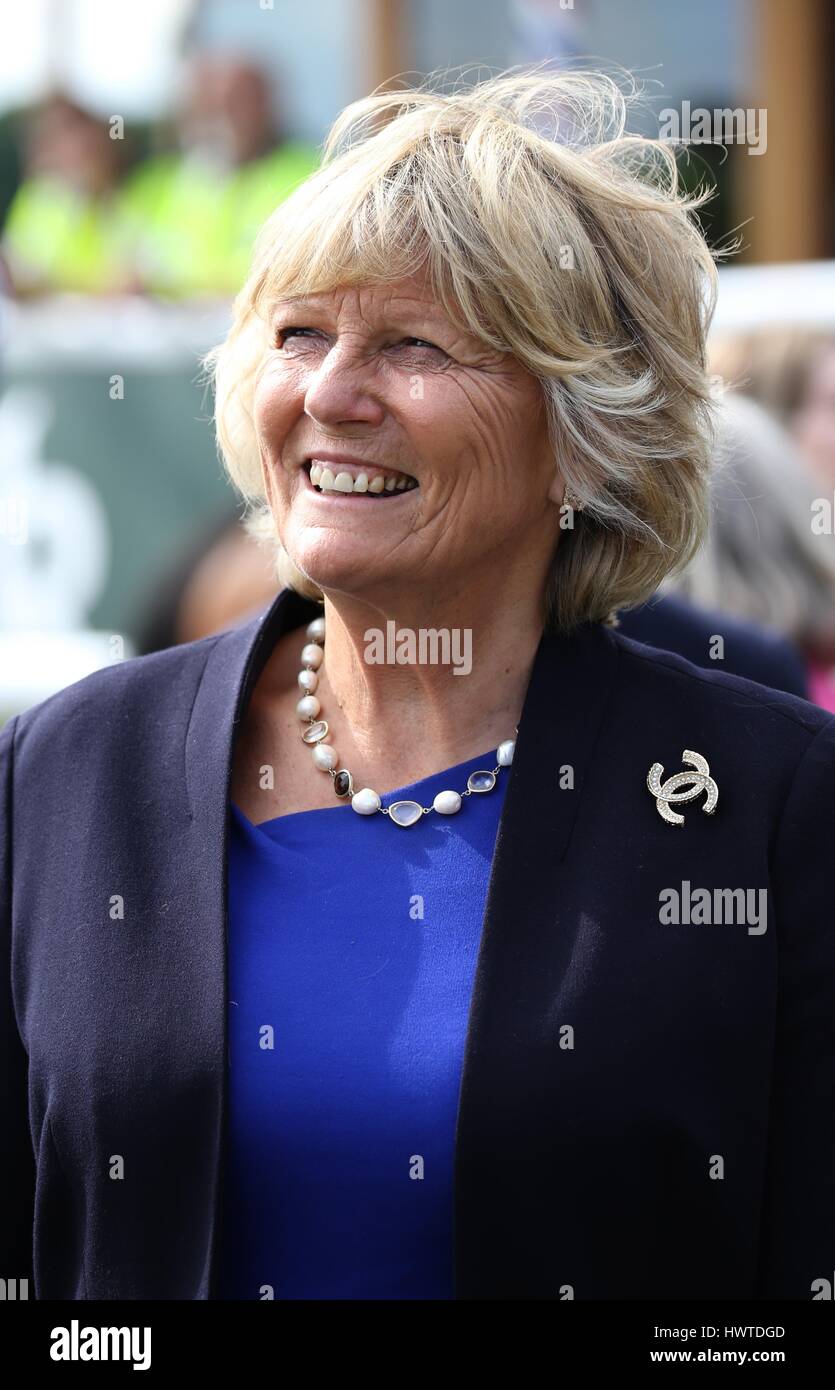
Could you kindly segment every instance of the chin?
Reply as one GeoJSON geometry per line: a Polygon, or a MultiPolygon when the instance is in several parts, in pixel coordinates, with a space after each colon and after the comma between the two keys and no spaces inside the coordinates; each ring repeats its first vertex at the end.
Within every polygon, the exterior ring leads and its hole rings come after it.
{"type": "Polygon", "coordinates": [[[308,544],[285,549],[290,561],[308,581],[325,593],[329,591],[337,592],[356,593],[378,583],[390,586],[394,577],[379,571],[380,556],[374,554],[370,546],[335,543],[330,539],[326,544],[308,544]]]}

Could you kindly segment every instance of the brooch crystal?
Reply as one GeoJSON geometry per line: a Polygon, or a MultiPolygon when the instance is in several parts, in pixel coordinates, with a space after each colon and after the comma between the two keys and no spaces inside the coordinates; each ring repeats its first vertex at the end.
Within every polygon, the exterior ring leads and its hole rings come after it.
{"type": "Polygon", "coordinates": [[[664,767],[658,761],[651,766],[647,779],[648,790],[655,797],[658,812],[664,820],[673,825],[684,825],[684,816],[671,809],[671,804],[692,801],[704,791],[707,797],[701,809],[707,814],[713,814],[718,803],[718,786],[711,776],[707,760],[697,752],[685,749],[682,755],[682,763],[695,770],[675,773],[663,783],[664,767]]]}

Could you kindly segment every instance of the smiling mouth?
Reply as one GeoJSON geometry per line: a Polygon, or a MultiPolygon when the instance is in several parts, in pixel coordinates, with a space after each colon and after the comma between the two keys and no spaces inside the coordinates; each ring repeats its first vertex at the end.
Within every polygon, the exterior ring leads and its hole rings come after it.
{"type": "Polygon", "coordinates": [[[357,465],[343,465],[312,458],[304,466],[314,490],[323,494],[364,496],[376,500],[390,498],[394,495],[414,490],[419,486],[417,480],[401,472],[388,473],[378,469],[365,469],[357,465]]]}

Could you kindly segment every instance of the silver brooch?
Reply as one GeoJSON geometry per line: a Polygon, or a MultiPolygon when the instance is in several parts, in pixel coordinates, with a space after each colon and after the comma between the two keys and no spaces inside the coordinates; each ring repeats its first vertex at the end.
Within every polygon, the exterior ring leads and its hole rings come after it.
{"type": "Polygon", "coordinates": [[[713,814],[718,803],[718,786],[711,776],[707,760],[698,753],[685,749],[682,755],[682,763],[693,768],[694,772],[684,771],[673,774],[663,783],[662,779],[664,772],[663,765],[657,762],[651,766],[647,779],[648,789],[655,798],[658,811],[663,819],[673,825],[684,825],[684,816],[671,809],[670,803],[689,802],[705,791],[706,799],[701,809],[707,814],[713,814]]]}

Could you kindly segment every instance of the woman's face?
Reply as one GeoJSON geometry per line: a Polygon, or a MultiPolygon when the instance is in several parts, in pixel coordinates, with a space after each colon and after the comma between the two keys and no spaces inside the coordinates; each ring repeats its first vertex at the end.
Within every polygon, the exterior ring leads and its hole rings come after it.
{"type": "Polygon", "coordinates": [[[272,345],[263,364],[255,399],[255,416],[268,499],[284,547],[295,564],[321,588],[368,595],[417,584],[451,594],[450,585],[488,581],[493,587],[517,565],[543,578],[559,533],[561,489],[548,443],[544,405],[538,383],[514,358],[486,347],[453,325],[417,276],[392,283],[343,289],[277,305],[272,322],[272,345]]]}

